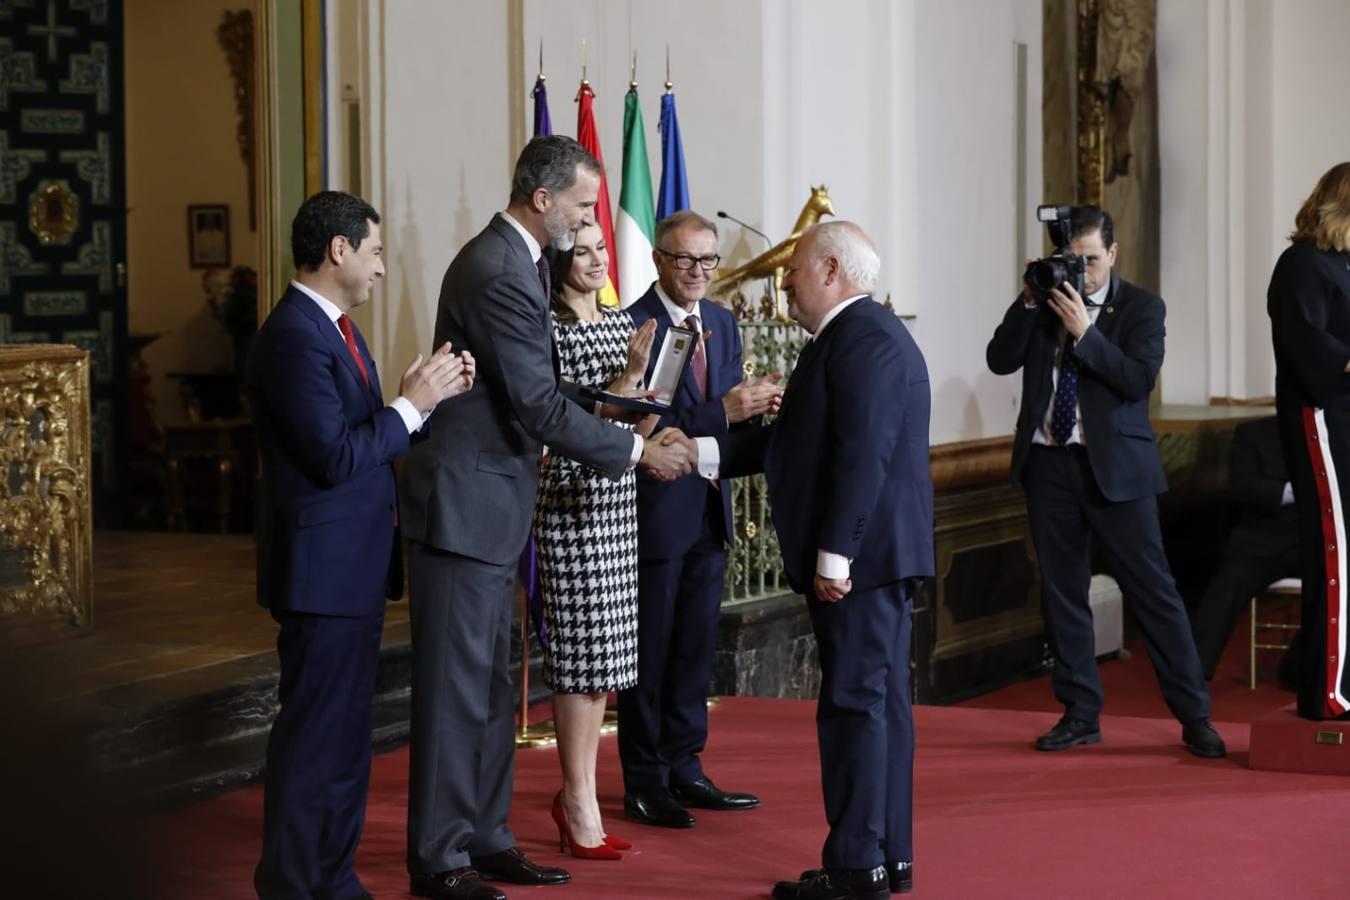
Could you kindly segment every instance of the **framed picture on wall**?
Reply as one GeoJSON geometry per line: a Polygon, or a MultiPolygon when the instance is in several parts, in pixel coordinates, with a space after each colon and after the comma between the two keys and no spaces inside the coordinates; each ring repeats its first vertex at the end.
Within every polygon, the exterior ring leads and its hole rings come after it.
{"type": "Polygon", "coordinates": [[[229,208],[227,204],[197,204],[188,206],[188,231],[190,266],[194,268],[215,268],[228,267],[231,263],[230,249],[229,208]]]}

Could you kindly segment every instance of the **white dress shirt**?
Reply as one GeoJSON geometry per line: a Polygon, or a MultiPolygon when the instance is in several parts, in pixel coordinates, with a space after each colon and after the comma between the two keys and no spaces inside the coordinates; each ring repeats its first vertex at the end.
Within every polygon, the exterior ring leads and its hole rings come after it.
{"type": "MultiPolygon", "coordinates": [[[[1055,405],[1054,401],[1060,375],[1061,363],[1068,337],[1067,332],[1060,326],[1060,344],[1052,371],[1052,392],[1046,412],[1040,427],[1033,433],[1032,444],[1055,446],[1056,443],[1051,435],[1051,421],[1055,405]]],[[[1090,321],[1089,327],[1093,327],[1108,293],[1110,286],[1109,282],[1087,298],[1086,310],[1090,321]]],[[[1081,426],[1082,421],[1081,398],[1075,407],[1075,421],[1065,446],[1075,444],[1084,444],[1085,441],[1081,426]]],[[[1081,339],[1074,341],[1075,347],[1081,339]]]]}
{"type": "MultiPolygon", "coordinates": [[[[502,210],[501,215],[508,224],[517,231],[525,243],[530,254],[532,263],[537,264],[542,255],[542,247],[536,238],[507,212],[502,210]]],[[[633,433],[634,445],[630,457],[629,468],[636,466],[641,459],[644,447],[644,440],[641,435],[633,433]]],[[[597,403],[594,411],[598,413],[601,404],[597,403]]]]}
{"type": "MultiPolygon", "coordinates": [[[[823,578],[839,580],[850,578],[851,558],[822,549],[818,549],[817,564],[817,574],[823,578]]],[[[703,477],[716,480],[720,469],[720,449],[715,438],[700,437],[695,439],[699,455],[698,468],[699,474],[703,477]]],[[[810,335],[808,342],[815,340],[835,318],[849,306],[868,295],[864,293],[846,299],[825,314],[815,332],[810,335]]]]}
{"type": "MultiPolygon", "coordinates": [[[[307,296],[315,302],[333,324],[345,344],[346,339],[337,323],[339,318],[344,314],[342,310],[330,301],[308,287],[292,279],[291,286],[307,296]]],[[[407,397],[399,396],[387,405],[398,413],[410,434],[419,430],[426,420],[407,397]]]]}

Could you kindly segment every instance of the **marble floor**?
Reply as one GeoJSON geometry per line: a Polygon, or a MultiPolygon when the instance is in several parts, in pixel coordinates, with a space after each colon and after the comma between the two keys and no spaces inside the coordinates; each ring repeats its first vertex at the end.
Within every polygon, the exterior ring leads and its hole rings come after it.
{"type": "MultiPolygon", "coordinates": [[[[94,626],[88,633],[33,648],[25,654],[41,674],[38,694],[49,699],[72,698],[191,673],[200,676],[211,667],[273,653],[277,625],[255,602],[255,551],[252,536],[108,531],[95,533],[93,543],[94,626]]],[[[407,639],[407,605],[391,603],[386,614],[385,642],[407,639]]]]}

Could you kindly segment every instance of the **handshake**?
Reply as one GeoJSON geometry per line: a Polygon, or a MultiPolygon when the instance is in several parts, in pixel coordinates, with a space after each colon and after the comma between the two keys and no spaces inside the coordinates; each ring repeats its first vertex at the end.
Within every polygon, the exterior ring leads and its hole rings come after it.
{"type": "Polygon", "coordinates": [[[698,462],[698,450],[697,443],[677,428],[671,427],[645,438],[642,455],[639,464],[640,468],[662,481],[670,481],[689,473],[694,470],[698,462]]]}

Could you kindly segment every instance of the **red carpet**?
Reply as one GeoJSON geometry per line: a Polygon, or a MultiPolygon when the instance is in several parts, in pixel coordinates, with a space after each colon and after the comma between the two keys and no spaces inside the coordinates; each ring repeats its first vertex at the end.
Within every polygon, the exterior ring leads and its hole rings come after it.
{"type": "MultiPolygon", "coordinates": [[[[1201,761],[1184,752],[1142,655],[1102,666],[1108,695],[1103,745],[1055,754],[1034,753],[1029,741],[1058,717],[1044,677],[959,706],[917,708],[916,823],[916,896],[935,898],[1344,898],[1350,886],[1350,779],[1249,771],[1246,766],[1248,708],[1283,706],[1291,696],[1268,687],[1248,692],[1242,670],[1230,664],[1215,682],[1215,719],[1232,752],[1226,761],[1201,761]]],[[[579,861],[560,856],[546,806],[558,785],[556,754],[551,748],[519,752],[512,825],[522,848],[542,862],[570,866],[575,880],[564,888],[506,888],[510,897],[569,898],[746,898],[766,896],[773,882],[816,864],[824,833],[811,702],[728,698],[714,712],[706,768],[724,787],[760,793],[764,807],[744,813],[698,813],[698,827],[684,833],[643,827],[621,819],[621,787],[613,737],[601,741],[601,802],[610,829],[637,844],[622,862],[579,861]]],[[[250,877],[260,838],[261,791],[253,787],[185,809],[167,821],[180,896],[205,900],[252,897],[250,877]]],[[[407,898],[404,865],[407,750],[377,757],[358,872],[377,898],[407,898]]]]}

